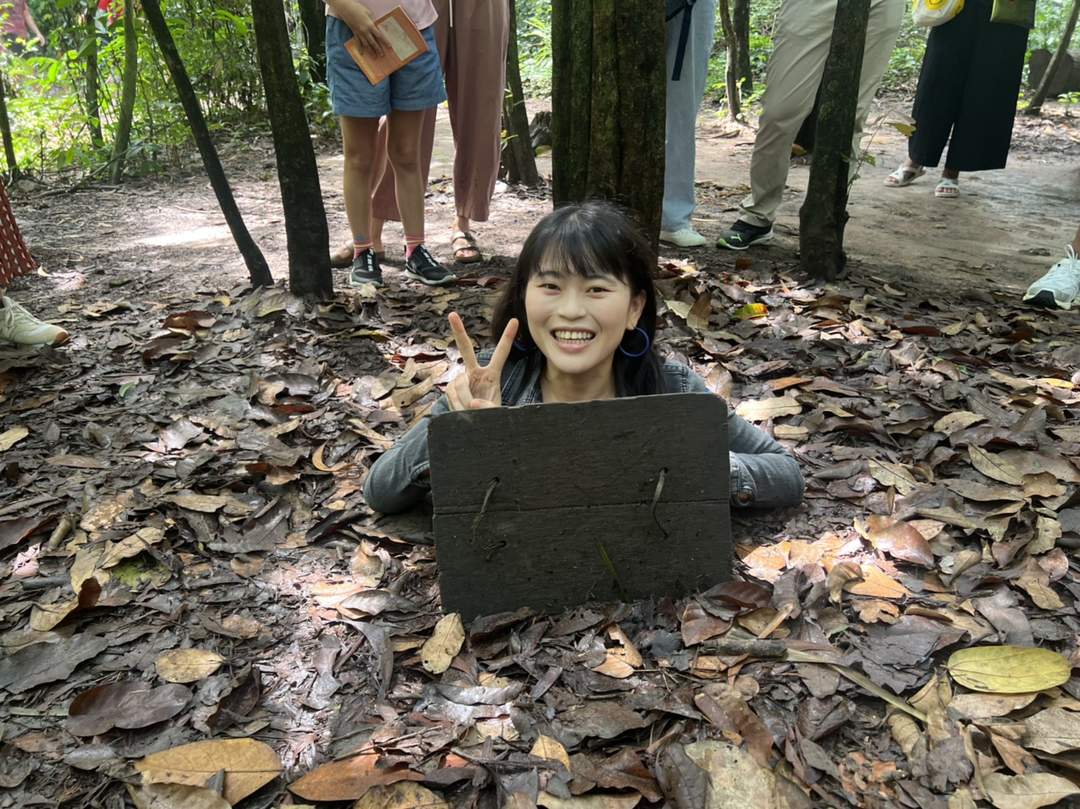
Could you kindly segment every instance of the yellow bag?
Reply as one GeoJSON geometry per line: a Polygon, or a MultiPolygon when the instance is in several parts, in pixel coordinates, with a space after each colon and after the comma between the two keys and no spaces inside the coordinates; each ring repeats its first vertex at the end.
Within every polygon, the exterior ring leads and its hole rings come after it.
{"type": "Polygon", "coordinates": [[[915,25],[923,27],[935,27],[951,20],[957,16],[964,8],[964,0],[914,0],[912,13],[915,25]]]}

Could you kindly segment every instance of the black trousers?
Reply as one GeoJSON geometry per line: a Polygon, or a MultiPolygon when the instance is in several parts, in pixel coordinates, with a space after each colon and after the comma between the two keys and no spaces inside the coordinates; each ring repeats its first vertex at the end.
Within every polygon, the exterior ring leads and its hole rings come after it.
{"type": "Polygon", "coordinates": [[[937,165],[947,144],[946,168],[967,172],[1005,168],[1009,149],[1029,31],[1016,25],[989,22],[993,0],[966,0],[964,9],[953,20],[931,30],[917,88],[913,111],[917,129],[909,140],[909,157],[916,164],[933,167],[937,165]]]}

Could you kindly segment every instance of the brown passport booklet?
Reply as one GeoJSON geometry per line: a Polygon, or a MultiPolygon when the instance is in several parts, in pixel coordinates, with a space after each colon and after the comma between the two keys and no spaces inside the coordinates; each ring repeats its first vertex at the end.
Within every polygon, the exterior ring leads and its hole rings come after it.
{"type": "Polygon", "coordinates": [[[421,33],[401,7],[397,6],[385,15],[376,20],[376,25],[389,42],[391,47],[384,50],[381,56],[376,56],[367,49],[362,49],[354,36],[345,43],[345,47],[356,63],[373,85],[379,83],[392,73],[427,51],[427,46],[421,33]]]}

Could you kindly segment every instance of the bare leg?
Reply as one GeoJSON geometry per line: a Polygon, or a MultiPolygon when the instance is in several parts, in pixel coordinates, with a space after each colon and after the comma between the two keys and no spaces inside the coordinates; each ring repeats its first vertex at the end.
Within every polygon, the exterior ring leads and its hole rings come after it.
{"type": "Polygon", "coordinates": [[[394,171],[396,197],[406,238],[424,238],[424,182],[420,162],[420,137],[425,111],[404,111],[396,110],[391,112],[388,121],[388,156],[394,171]]]}
{"type": "Polygon", "coordinates": [[[1078,226],[1077,232],[1072,243],[1072,246],[1075,252],[1080,256],[1080,226],[1078,226]]]}
{"type": "Polygon", "coordinates": [[[346,212],[353,238],[358,241],[366,241],[371,239],[371,197],[373,186],[374,160],[378,119],[342,117],[340,121],[343,139],[345,161],[343,190],[346,212]]]}

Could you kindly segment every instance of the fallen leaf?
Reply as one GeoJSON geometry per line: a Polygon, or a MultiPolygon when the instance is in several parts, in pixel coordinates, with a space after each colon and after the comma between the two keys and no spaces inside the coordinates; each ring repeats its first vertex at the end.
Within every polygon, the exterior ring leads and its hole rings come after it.
{"type": "Polygon", "coordinates": [[[749,753],[729,743],[718,741],[699,741],[684,747],[689,759],[707,772],[710,780],[706,803],[700,809],[730,809],[735,806],[750,809],[803,809],[811,806],[810,800],[791,782],[782,777],[775,768],[760,766],[749,753]]]}
{"type": "Polygon", "coordinates": [[[12,693],[21,693],[39,685],[65,679],[83,662],[94,657],[110,645],[106,638],[80,634],[54,643],[43,643],[26,646],[15,653],[0,659],[0,688],[5,688],[12,693]]]}
{"type": "Polygon", "coordinates": [[[955,711],[961,718],[977,720],[1000,717],[1025,707],[1030,704],[1038,697],[1040,692],[1032,693],[1006,694],[985,693],[955,694],[949,704],[949,708],[955,711]]]}
{"type": "Polygon", "coordinates": [[[23,425],[17,425],[8,429],[0,434],[0,451],[6,451],[29,435],[29,429],[23,425]]]}
{"type": "Polygon", "coordinates": [[[889,518],[878,515],[872,515],[867,519],[866,534],[874,548],[885,552],[897,559],[930,568],[935,566],[934,556],[926,539],[916,528],[906,522],[896,522],[889,518]]]}
{"type": "Polygon", "coordinates": [[[762,422],[784,416],[801,414],[802,407],[793,394],[787,394],[783,396],[756,400],[747,400],[740,402],[736,408],[736,414],[750,422],[762,422]]]}
{"type": "Polygon", "coordinates": [[[81,693],[71,702],[65,727],[72,734],[78,736],[93,736],[101,734],[115,727],[123,729],[138,729],[172,718],[188,704],[192,696],[190,690],[182,685],[172,684],[154,688],[145,682],[128,681],[97,686],[81,693]]]}
{"type": "Polygon", "coordinates": [[[968,451],[971,462],[974,467],[988,477],[1013,486],[1023,486],[1023,474],[1003,456],[990,453],[977,446],[969,445],[968,451]]]}
{"type": "Polygon", "coordinates": [[[231,804],[219,794],[203,787],[178,784],[156,783],[157,784],[127,785],[128,792],[137,809],[231,809],[231,804]]]}
{"type": "Polygon", "coordinates": [[[151,754],[135,763],[135,769],[142,774],[144,784],[163,783],[204,787],[220,770],[225,772],[223,795],[228,804],[235,804],[277,777],[282,770],[281,760],[269,745],[252,739],[224,739],[194,742],[151,754]]]}
{"type": "Polygon", "coordinates": [[[1058,653],[1043,648],[1010,646],[1003,645],[967,648],[958,650],[951,655],[946,665],[950,674],[956,682],[974,691],[1009,694],[1015,694],[1043,690],[1061,685],[1068,681],[1071,674],[1071,667],[1067,659],[1058,653]]]}
{"type": "Polygon", "coordinates": [[[1052,805],[1069,796],[1080,794],[1080,788],[1064,777],[1048,773],[1034,773],[1017,776],[1009,776],[999,773],[992,773],[983,776],[983,786],[987,796],[996,809],[1036,809],[1052,805]]]}
{"type": "Polygon", "coordinates": [[[637,793],[620,795],[610,794],[601,794],[578,796],[574,796],[564,799],[546,792],[540,792],[535,805],[547,809],[634,809],[642,799],[641,795],[637,793]]]}
{"type": "Polygon", "coordinates": [[[1050,753],[1059,753],[1080,748],[1080,714],[1060,708],[1051,708],[1039,712],[1023,720],[1024,728],[1023,742],[1027,746],[1050,753]]]}
{"type": "Polygon", "coordinates": [[[375,785],[354,804],[352,809],[450,809],[450,804],[431,790],[417,783],[403,781],[388,785],[375,785]]]}
{"type": "Polygon", "coordinates": [[[324,802],[354,800],[361,798],[372,788],[379,785],[388,785],[403,781],[422,781],[425,775],[406,768],[382,768],[377,766],[379,756],[373,753],[365,753],[325,764],[313,770],[289,785],[289,791],[306,800],[324,802]]]}
{"type": "Polygon", "coordinates": [[[156,658],[155,665],[158,675],[168,682],[175,683],[191,683],[206,678],[218,670],[225,661],[221,655],[208,650],[192,648],[166,651],[156,658]]]}
{"type": "Polygon", "coordinates": [[[460,651],[465,639],[465,633],[460,614],[452,613],[441,618],[434,628],[432,635],[421,649],[421,661],[425,669],[433,674],[441,674],[448,669],[453,659],[460,651]]]}
{"type": "Polygon", "coordinates": [[[556,740],[542,734],[537,739],[530,751],[530,755],[544,759],[561,762],[565,768],[570,772],[570,758],[565,748],[556,740]]]}
{"type": "Polygon", "coordinates": [[[870,459],[868,463],[868,469],[871,476],[879,483],[887,487],[893,487],[902,495],[906,496],[911,494],[919,485],[909,470],[904,465],[870,459]]]}
{"type": "Polygon", "coordinates": [[[768,309],[766,305],[761,303],[750,303],[742,306],[734,311],[734,317],[739,320],[755,319],[765,317],[768,313],[768,309]]]}

